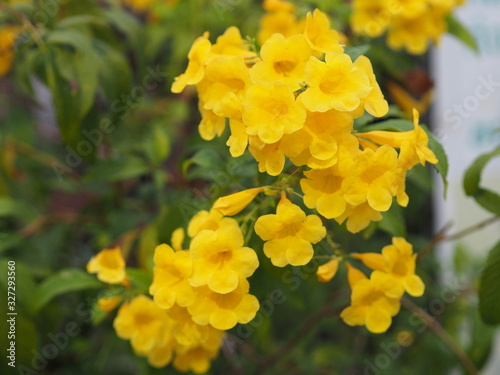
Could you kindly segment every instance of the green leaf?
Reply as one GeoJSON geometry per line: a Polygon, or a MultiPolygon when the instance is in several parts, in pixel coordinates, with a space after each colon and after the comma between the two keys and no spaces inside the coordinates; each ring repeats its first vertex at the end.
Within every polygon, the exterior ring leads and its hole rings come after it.
{"type": "Polygon", "coordinates": [[[378,221],[378,226],[383,230],[395,237],[406,237],[406,232],[405,221],[401,207],[397,204],[393,204],[389,210],[383,214],[383,218],[379,223],[378,221]]]}
{"type": "Polygon", "coordinates": [[[475,52],[475,53],[479,53],[479,49],[474,37],[464,25],[460,22],[451,14],[446,17],[446,21],[448,25],[448,33],[456,37],[475,52]]]}
{"type": "Polygon", "coordinates": [[[52,98],[61,134],[64,141],[72,146],[76,146],[80,138],[79,130],[80,120],[76,114],[80,113],[78,98],[75,90],[73,90],[70,83],[62,76],[57,64],[56,59],[52,51],[45,55],[45,68],[46,82],[52,93],[52,98]]]}
{"type": "Polygon", "coordinates": [[[433,165],[442,178],[444,186],[444,196],[446,197],[447,192],[448,184],[447,176],[449,167],[447,155],[442,145],[433,134],[426,125],[421,124],[422,128],[424,129],[428,136],[428,146],[430,150],[434,152],[435,155],[439,162],[433,165]]]}
{"type": "Polygon", "coordinates": [[[94,276],[84,271],[77,269],[64,269],[48,277],[36,288],[32,302],[32,309],[34,312],[38,311],[42,308],[54,298],[62,294],[70,292],[74,292],[87,289],[100,288],[104,285],[94,276]]]}
{"type": "Polygon", "coordinates": [[[144,174],[149,171],[148,165],[140,158],[132,156],[124,156],[117,159],[108,159],[101,161],[90,168],[85,177],[86,181],[97,182],[109,182],[122,180],[136,177],[144,174]]]}
{"type": "Polygon", "coordinates": [[[57,23],[56,27],[60,29],[68,29],[68,28],[84,26],[89,25],[99,25],[103,26],[107,24],[106,20],[102,17],[94,15],[84,14],[80,15],[69,17],[63,19],[57,23]]]}
{"type": "Polygon", "coordinates": [[[411,131],[414,127],[412,121],[404,119],[390,119],[374,124],[365,126],[360,129],[360,132],[377,131],[383,130],[384,131],[411,131]]]}
{"type": "Polygon", "coordinates": [[[364,55],[369,51],[370,47],[370,45],[359,45],[361,46],[346,47],[344,48],[344,52],[348,55],[350,56],[353,61],[357,59],[359,56],[364,55]]]}
{"type": "Polygon", "coordinates": [[[493,325],[497,325],[500,324],[500,287],[500,242],[498,242],[490,251],[480,278],[479,293],[479,310],[482,318],[485,323],[493,325]]]}
{"type": "Polygon", "coordinates": [[[465,192],[468,196],[472,196],[476,201],[480,205],[485,209],[497,215],[500,215],[500,195],[490,190],[486,189],[480,187],[481,176],[484,168],[490,160],[500,155],[500,146],[491,152],[478,157],[466,171],[464,177],[463,184],[465,192]]]}
{"type": "Polygon", "coordinates": [[[144,293],[148,293],[150,284],[152,283],[152,275],[146,271],[142,269],[136,268],[126,268],[126,272],[132,285],[136,288],[144,293]]]}

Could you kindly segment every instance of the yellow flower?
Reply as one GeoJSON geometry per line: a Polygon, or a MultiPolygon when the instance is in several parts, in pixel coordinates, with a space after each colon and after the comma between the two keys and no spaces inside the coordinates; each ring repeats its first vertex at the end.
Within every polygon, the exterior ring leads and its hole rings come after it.
{"type": "Polygon", "coordinates": [[[314,169],[323,169],[334,165],[338,159],[338,151],[342,143],[349,148],[348,144],[355,148],[359,147],[352,133],[353,118],[349,115],[332,109],[325,112],[313,112],[307,111],[306,121],[304,127],[290,136],[295,138],[290,143],[296,146],[303,144],[298,153],[291,155],[288,150],[285,151],[295,165],[300,166],[305,164],[314,169]]]}
{"type": "Polygon", "coordinates": [[[258,42],[262,45],[268,39],[273,35],[277,33],[287,37],[300,33],[299,28],[295,14],[286,11],[269,12],[263,16],[260,21],[260,28],[257,37],[258,42]]]}
{"type": "Polygon", "coordinates": [[[154,274],[153,281],[149,290],[150,294],[153,295],[155,303],[163,309],[170,309],[176,303],[181,306],[187,306],[195,301],[196,295],[193,289],[189,284],[188,279],[192,273],[192,260],[188,251],[179,251],[175,252],[171,247],[165,244],[162,244],[156,247],[154,255],[154,274]]]}
{"type": "Polygon", "coordinates": [[[176,78],[172,85],[171,90],[174,93],[181,93],[187,85],[196,85],[202,80],[205,74],[205,65],[211,55],[211,44],[208,38],[209,35],[207,31],[203,36],[196,39],[193,44],[188,54],[189,62],[185,72],[176,78]]]}
{"type": "Polygon", "coordinates": [[[247,134],[257,136],[264,142],[268,144],[274,143],[280,140],[284,134],[290,134],[302,128],[304,124],[306,115],[304,110],[295,100],[293,92],[283,83],[277,81],[272,83],[266,82],[259,82],[250,87],[247,91],[244,104],[243,121],[247,128],[247,134]]]}
{"type": "Polygon", "coordinates": [[[214,328],[209,325],[200,325],[194,322],[187,308],[174,304],[171,309],[168,310],[168,315],[172,320],[172,335],[176,342],[184,348],[191,347],[195,347],[202,343],[206,342],[208,338],[215,330],[214,328]]]}
{"type": "Polygon", "coordinates": [[[419,163],[423,165],[427,162],[434,164],[438,162],[438,161],[435,155],[428,147],[428,136],[424,129],[419,126],[419,114],[415,109],[413,112],[414,117],[413,121],[414,129],[410,131],[404,132],[374,131],[359,134],[358,136],[361,137],[366,138],[378,144],[383,144],[393,147],[400,148],[399,161],[400,167],[404,170],[409,170],[415,165],[419,163]]]}
{"type": "Polygon", "coordinates": [[[345,262],[345,264],[347,268],[347,274],[348,282],[351,288],[352,289],[359,281],[368,279],[367,278],[366,276],[363,272],[356,268],[352,266],[349,262],[345,262]]]}
{"type": "Polygon", "coordinates": [[[265,190],[265,187],[259,187],[244,190],[243,191],[226,196],[218,198],[213,205],[212,209],[218,210],[220,212],[225,216],[231,216],[235,215],[240,212],[250,204],[257,195],[265,190]]]}
{"type": "Polygon", "coordinates": [[[306,21],[304,35],[311,48],[322,53],[325,53],[330,51],[337,52],[343,52],[343,48],[340,43],[339,39],[339,34],[334,30],[330,28],[330,22],[327,15],[316,8],[313,13],[308,12],[306,16],[306,21]]]}
{"type": "Polygon", "coordinates": [[[263,173],[267,173],[272,176],[278,176],[283,170],[285,162],[285,155],[281,148],[281,140],[271,144],[266,144],[258,136],[249,136],[249,151],[258,163],[259,172],[263,173]]]}
{"type": "Polygon", "coordinates": [[[133,348],[136,353],[140,355],[145,355],[154,348],[158,346],[165,345],[171,337],[170,330],[170,322],[166,312],[159,307],[149,298],[143,295],[141,295],[128,302],[123,304],[119,310],[117,315],[113,323],[113,326],[119,338],[130,340],[133,348]]]}
{"type": "Polygon", "coordinates": [[[193,259],[193,273],[190,279],[190,284],[195,287],[206,285],[213,291],[219,293],[228,293],[236,289],[241,279],[251,276],[259,265],[258,259],[255,251],[247,247],[243,247],[244,242],[243,235],[236,221],[231,218],[223,218],[220,222],[218,230],[204,230],[197,234],[191,241],[190,252],[193,259]]]}
{"type": "Polygon", "coordinates": [[[121,296],[116,296],[114,297],[106,297],[100,298],[97,302],[99,309],[106,312],[109,312],[115,309],[123,299],[123,297],[121,296]]]}
{"type": "Polygon", "coordinates": [[[87,273],[97,273],[97,278],[101,281],[110,284],[117,284],[125,282],[126,278],[125,263],[120,247],[115,247],[117,248],[103,250],[93,257],[90,260],[87,265],[87,273]]]}
{"type": "Polygon", "coordinates": [[[178,228],[173,231],[171,238],[171,240],[172,248],[176,251],[182,251],[183,249],[183,244],[185,236],[185,233],[183,228],[178,228]]]}
{"type": "Polygon", "coordinates": [[[397,105],[400,108],[410,117],[415,109],[420,113],[425,113],[428,109],[432,101],[433,97],[433,93],[431,89],[427,90],[421,97],[420,99],[415,98],[407,91],[403,87],[392,81],[391,81],[386,84],[386,87],[389,92],[391,97],[397,105]]]}
{"type": "Polygon", "coordinates": [[[390,11],[388,11],[387,6],[388,0],[354,0],[353,5],[353,10],[351,20],[351,26],[355,33],[368,35],[373,38],[382,35],[389,24],[392,17],[390,11]]]}
{"type": "Polygon", "coordinates": [[[372,89],[368,95],[362,99],[361,105],[371,114],[376,117],[381,117],[387,114],[389,108],[387,103],[376,80],[370,60],[365,56],[359,56],[355,61],[353,65],[357,68],[365,72],[370,81],[370,85],[372,89]]]}
{"type": "Polygon", "coordinates": [[[0,29],[0,77],[6,75],[9,71],[12,65],[14,58],[14,52],[13,48],[15,40],[17,36],[20,32],[22,30],[20,26],[1,26],[0,29]]]}
{"type": "Polygon", "coordinates": [[[250,73],[251,78],[254,83],[261,81],[279,81],[286,84],[290,90],[294,91],[300,89],[300,85],[304,80],[304,72],[307,61],[311,55],[312,51],[303,34],[297,34],[286,38],[281,34],[274,34],[261,46],[260,54],[262,61],[258,62],[251,68],[250,73]]]}
{"type": "Polygon", "coordinates": [[[415,297],[423,295],[425,287],[420,277],[415,274],[415,266],[417,254],[414,254],[412,245],[403,238],[395,236],[392,240],[392,245],[385,246],[382,250],[382,256],[385,262],[383,269],[378,268],[373,272],[372,277],[373,281],[378,284],[385,292],[388,297],[395,298],[399,298],[406,292],[415,297]]]}
{"type": "Polygon", "coordinates": [[[198,128],[201,138],[207,141],[213,140],[216,136],[221,136],[225,129],[225,118],[221,116],[216,115],[213,110],[205,109],[204,107],[205,103],[200,99],[198,106],[201,116],[201,120],[198,128]]]}
{"type": "Polygon", "coordinates": [[[281,12],[279,11],[288,12],[294,12],[295,10],[295,6],[291,3],[287,1],[281,0],[264,0],[263,5],[263,7],[266,11],[271,12],[281,12]]]}
{"type": "Polygon", "coordinates": [[[411,54],[421,54],[427,51],[430,41],[432,41],[437,45],[439,43],[441,35],[446,31],[446,22],[444,17],[443,11],[433,6],[432,8],[421,14],[410,18],[398,17],[393,19],[387,33],[387,44],[391,49],[398,50],[404,48],[411,54]]]}
{"type": "Polygon", "coordinates": [[[250,84],[250,78],[248,69],[245,64],[243,57],[239,56],[233,57],[220,56],[211,58],[206,67],[204,79],[198,86],[199,98],[203,101],[204,109],[212,110],[217,116],[225,117],[229,117],[234,110],[233,101],[229,101],[231,106],[227,107],[228,102],[226,97],[236,95],[238,100],[242,100],[245,93],[250,84]]]}
{"type": "Polygon", "coordinates": [[[374,210],[381,211],[387,211],[390,207],[392,203],[392,199],[395,194],[395,184],[397,168],[397,153],[392,147],[384,145],[380,147],[375,151],[371,149],[364,149],[362,153],[358,156],[350,173],[343,181],[344,199],[353,206],[357,206],[367,202],[374,210]]]}
{"type": "Polygon", "coordinates": [[[211,52],[216,55],[233,56],[253,57],[256,56],[256,53],[249,50],[248,44],[241,36],[241,34],[238,28],[234,26],[230,26],[222,35],[217,38],[216,43],[212,47],[211,52]]]}
{"type": "Polygon", "coordinates": [[[227,141],[226,145],[229,146],[230,153],[234,157],[238,157],[244,154],[248,144],[249,140],[248,134],[246,132],[246,127],[240,120],[230,119],[230,126],[231,134],[227,141]]]}
{"type": "Polygon", "coordinates": [[[228,330],[234,327],[237,323],[246,324],[254,318],[259,308],[259,303],[256,297],[248,293],[249,291],[249,282],[245,279],[240,279],[236,289],[228,293],[222,294],[215,292],[207,287],[203,286],[198,288],[198,297],[194,303],[187,308],[195,323],[203,325],[209,324],[213,327],[220,330],[228,330]]]}
{"type": "Polygon", "coordinates": [[[318,216],[314,215],[305,215],[301,208],[293,204],[283,195],[278,205],[276,214],[265,215],[258,218],[255,224],[255,232],[265,241],[264,248],[265,255],[270,258],[274,266],[283,267],[289,264],[295,266],[306,265],[311,259],[314,254],[314,250],[311,244],[315,244],[325,237],[326,230],[318,216]]]}
{"type": "Polygon", "coordinates": [[[201,374],[205,373],[209,370],[211,363],[210,361],[216,357],[222,344],[225,332],[213,329],[211,329],[206,331],[208,333],[204,340],[193,346],[189,346],[177,345],[176,350],[176,357],[173,363],[174,367],[178,370],[184,372],[192,371],[197,374],[201,374]]]}
{"type": "Polygon", "coordinates": [[[335,258],[324,264],[318,267],[316,274],[319,282],[329,282],[336,274],[338,270],[340,259],[341,258],[335,258]]]}
{"type": "Polygon", "coordinates": [[[400,303],[399,299],[391,298],[387,297],[384,291],[371,279],[364,279],[357,282],[352,288],[351,301],[351,305],[344,309],[341,313],[341,317],[345,323],[351,326],[361,325],[365,325],[368,330],[373,333],[381,333],[387,331],[392,322],[392,317],[398,313],[400,308],[400,303]]]}
{"type": "Polygon", "coordinates": [[[309,87],[300,95],[302,103],[308,110],[323,112],[333,109],[344,112],[352,111],[359,107],[362,98],[366,97],[372,89],[369,78],[363,70],[359,69],[354,66],[350,57],[344,53],[328,52],[325,56],[325,63],[315,57],[311,57],[306,65],[305,74],[305,80],[309,87]]]}
{"type": "Polygon", "coordinates": [[[203,230],[216,230],[219,226],[221,220],[223,216],[219,211],[211,209],[210,211],[203,210],[197,213],[190,221],[188,225],[188,234],[190,238],[194,237],[203,230]]]}
{"type": "Polygon", "coordinates": [[[160,368],[164,367],[170,363],[173,357],[175,345],[175,341],[171,339],[162,344],[157,345],[152,348],[149,352],[143,355],[147,356],[148,362],[150,365],[156,368],[160,368]]]}
{"type": "Polygon", "coordinates": [[[347,219],[346,223],[346,227],[349,232],[353,233],[357,233],[366,228],[373,221],[379,221],[383,218],[379,211],[374,209],[366,202],[362,204],[357,206],[347,205],[347,206],[343,214],[339,216],[334,218],[340,225],[347,219]]]}
{"type": "Polygon", "coordinates": [[[354,156],[352,153],[360,150],[352,150],[342,145],[339,150],[339,155],[338,162],[331,167],[324,169],[315,169],[304,172],[305,178],[300,180],[300,184],[304,197],[304,203],[309,208],[316,208],[321,215],[328,219],[340,217],[346,209],[347,205],[343,196],[344,192],[342,185],[345,178],[350,172],[354,164],[354,156]]]}

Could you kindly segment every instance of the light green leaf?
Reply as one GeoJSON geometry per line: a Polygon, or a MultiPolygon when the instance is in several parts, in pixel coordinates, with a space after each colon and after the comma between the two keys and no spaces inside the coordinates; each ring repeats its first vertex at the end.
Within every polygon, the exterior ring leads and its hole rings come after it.
{"type": "Polygon", "coordinates": [[[77,269],[64,269],[48,277],[36,288],[32,302],[32,309],[34,312],[38,311],[42,308],[54,298],[62,294],[70,292],[74,292],[87,289],[99,288],[104,285],[93,275],[91,275],[84,271],[77,269]]]}
{"type": "Polygon", "coordinates": [[[411,131],[414,127],[412,121],[404,119],[390,119],[388,120],[382,121],[372,125],[368,125],[363,127],[359,132],[378,131],[382,130],[385,131],[411,131]]]}
{"type": "Polygon", "coordinates": [[[465,192],[468,196],[472,196],[476,201],[480,205],[485,209],[497,215],[500,215],[500,195],[497,193],[480,187],[480,181],[483,170],[487,163],[492,159],[500,155],[500,146],[491,152],[478,157],[466,171],[464,177],[463,184],[465,192]]]}
{"type": "Polygon", "coordinates": [[[448,25],[448,33],[454,36],[464,43],[467,46],[472,49],[475,53],[479,53],[479,49],[474,37],[467,28],[452,15],[449,15],[445,18],[448,25]]]}
{"type": "Polygon", "coordinates": [[[480,278],[479,293],[479,310],[482,318],[485,323],[493,325],[497,325],[500,324],[500,287],[500,242],[498,242],[490,251],[480,278]]]}

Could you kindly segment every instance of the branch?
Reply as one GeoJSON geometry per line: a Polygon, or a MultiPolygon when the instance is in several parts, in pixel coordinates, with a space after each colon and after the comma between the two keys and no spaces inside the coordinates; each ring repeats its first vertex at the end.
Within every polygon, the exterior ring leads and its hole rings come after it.
{"type": "Polygon", "coordinates": [[[430,316],[427,312],[416,305],[404,296],[401,301],[402,305],[410,311],[417,315],[421,319],[432,329],[443,342],[455,355],[467,371],[472,375],[479,375],[479,371],[467,355],[455,342],[434,317],[430,316]]]}
{"type": "Polygon", "coordinates": [[[467,235],[475,232],[493,223],[500,219],[500,216],[493,216],[471,226],[457,232],[453,234],[447,235],[446,233],[452,225],[451,223],[446,224],[444,228],[439,231],[429,243],[420,253],[418,257],[418,261],[422,259],[438,244],[442,242],[449,241],[453,241],[461,238],[467,235]]]}

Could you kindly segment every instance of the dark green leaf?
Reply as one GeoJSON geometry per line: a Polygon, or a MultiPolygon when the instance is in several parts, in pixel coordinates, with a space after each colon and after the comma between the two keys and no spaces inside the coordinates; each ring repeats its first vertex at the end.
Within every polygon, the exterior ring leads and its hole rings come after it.
{"type": "Polygon", "coordinates": [[[500,324],[500,274],[500,241],[490,251],[480,278],[479,293],[479,308],[482,319],[486,324],[496,325],[500,324]]]}
{"type": "Polygon", "coordinates": [[[77,269],[65,269],[52,275],[47,278],[36,288],[32,302],[32,310],[35,312],[41,309],[55,297],[65,293],[94,288],[99,288],[104,285],[93,275],[91,275],[84,271],[77,269]]]}
{"type": "Polygon", "coordinates": [[[136,288],[144,293],[148,293],[150,284],[152,283],[152,275],[146,271],[142,269],[134,268],[127,268],[126,272],[132,285],[136,288]]]}
{"type": "Polygon", "coordinates": [[[446,19],[448,26],[448,33],[449,33],[457,38],[470,48],[476,53],[480,52],[478,46],[474,37],[464,25],[460,22],[452,15],[447,15],[446,19]]]}

